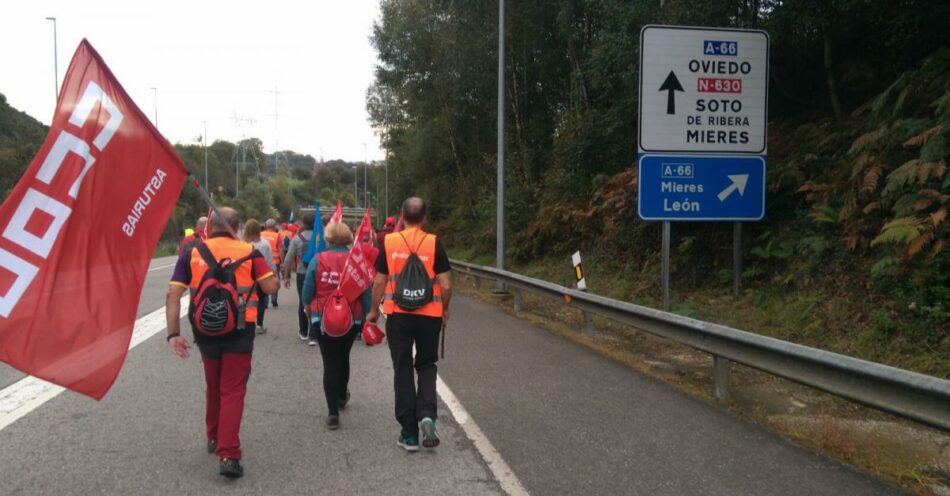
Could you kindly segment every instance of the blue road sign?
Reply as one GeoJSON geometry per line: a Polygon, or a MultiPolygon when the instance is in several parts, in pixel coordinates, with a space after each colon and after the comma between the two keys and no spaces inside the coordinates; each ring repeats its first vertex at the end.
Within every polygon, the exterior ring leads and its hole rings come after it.
{"type": "Polygon", "coordinates": [[[761,220],[765,211],[765,158],[760,156],[725,157],[721,156],[686,156],[642,155],[639,161],[639,184],[638,207],[639,216],[644,220],[657,221],[738,221],[761,220]]]}

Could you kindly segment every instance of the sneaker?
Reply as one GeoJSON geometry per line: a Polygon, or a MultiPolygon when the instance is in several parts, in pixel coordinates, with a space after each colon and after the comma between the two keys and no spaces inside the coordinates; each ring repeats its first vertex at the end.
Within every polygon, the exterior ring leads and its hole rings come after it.
{"type": "Polygon", "coordinates": [[[215,440],[212,439],[207,442],[207,452],[210,453],[214,453],[216,449],[217,445],[215,440]]]}
{"type": "Polygon", "coordinates": [[[339,400],[338,408],[341,410],[345,409],[345,408],[347,404],[350,399],[351,395],[349,390],[346,390],[344,397],[339,400]]]}
{"type": "Polygon", "coordinates": [[[244,470],[238,460],[226,458],[221,460],[220,465],[219,474],[231,479],[236,479],[242,477],[244,474],[244,470]]]}
{"type": "Polygon", "coordinates": [[[261,335],[266,333],[267,332],[267,328],[265,327],[258,327],[257,330],[257,334],[261,335]]]}
{"type": "Polygon", "coordinates": [[[274,308],[278,308],[278,303],[275,298],[275,300],[272,301],[272,307],[274,308]]]}
{"type": "Polygon", "coordinates": [[[419,444],[417,436],[401,436],[397,441],[397,445],[401,447],[408,452],[419,452],[419,444]]]}
{"type": "Polygon", "coordinates": [[[328,415],[326,422],[326,426],[328,430],[335,430],[339,429],[340,425],[340,420],[339,415],[328,415]]]}
{"type": "Polygon", "coordinates": [[[438,446],[440,442],[436,429],[435,421],[427,416],[420,423],[420,431],[422,439],[422,446],[429,448],[434,448],[438,446]]]}
{"type": "Polygon", "coordinates": [[[310,339],[308,343],[309,346],[313,347],[317,345],[318,344],[316,340],[312,339],[310,339]]]}
{"type": "Polygon", "coordinates": [[[308,339],[308,331],[305,330],[303,331],[298,330],[298,337],[299,337],[301,341],[307,341],[308,339]]]}

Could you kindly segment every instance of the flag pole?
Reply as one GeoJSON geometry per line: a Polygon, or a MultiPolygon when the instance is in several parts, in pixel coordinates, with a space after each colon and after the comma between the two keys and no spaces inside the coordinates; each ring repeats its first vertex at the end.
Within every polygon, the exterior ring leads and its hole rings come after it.
{"type": "MultiPolygon", "coordinates": [[[[198,190],[202,197],[217,216],[223,220],[223,216],[214,202],[208,193],[193,174],[189,172],[189,179],[194,187],[198,190]]],[[[236,233],[230,225],[226,222],[222,222],[225,226],[230,234],[236,239],[239,239],[236,233]]],[[[210,224],[211,219],[207,220],[210,224]]]]}

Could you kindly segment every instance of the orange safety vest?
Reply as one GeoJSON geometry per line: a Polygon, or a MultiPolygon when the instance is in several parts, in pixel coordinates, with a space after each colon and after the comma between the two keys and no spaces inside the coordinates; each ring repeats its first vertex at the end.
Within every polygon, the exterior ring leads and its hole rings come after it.
{"type": "Polygon", "coordinates": [[[271,231],[263,231],[261,234],[261,238],[266,240],[269,244],[272,251],[272,256],[275,267],[280,265],[280,252],[278,247],[280,242],[280,236],[278,233],[271,231]]]}
{"type": "MultiPolygon", "coordinates": [[[[247,260],[235,272],[239,296],[244,301],[248,301],[245,312],[245,323],[256,323],[258,312],[257,304],[258,300],[257,292],[253,291],[254,283],[252,272],[252,260],[247,260]]],[[[252,252],[253,248],[250,244],[227,237],[215,237],[204,240],[205,244],[219,262],[225,259],[236,260],[248,256],[252,252]]],[[[201,281],[207,270],[208,266],[197,249],[192,247],[190,263],[191,269],[190,294],[193,298],[197,291],[201,281]]]]}
{"type": "Polygon", "coordinates": [[[389,275],[385,289],[383,308],[384,313],[388,315],[396,314],[411,314],[439,318],[443,317],[442,292],[441,286],[437,282],[433,282],[433,301],[416,310],[410,311],[402,309],[395,303],[394,299],[397,277],[402,270],[413,248],[418,247],[415,252],[422,262],[429,277],[434,280],[436,275],[434,270],[436,249],[436,236],[425,232],[420,229],[413,228],[387,235],[384,240],[389,275]]]}

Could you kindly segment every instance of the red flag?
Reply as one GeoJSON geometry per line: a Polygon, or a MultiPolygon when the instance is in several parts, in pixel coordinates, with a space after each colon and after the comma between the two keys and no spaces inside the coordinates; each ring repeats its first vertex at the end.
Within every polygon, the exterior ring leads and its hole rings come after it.
{"type": "Polygon", "coordinates": [[[372,245],[375,238],[375,234],[372,225],[372,219],[371,210],[368,208],[357,231],[355,238],[356,242],[372,245]]]}
{"type": "Polygon", "coordinates": [[[178,198],[187,173],[171,145],[156,130],[129,97],[91,45],[84,39],[75,53],[64,82],[49,133],[40,150],[0,209],[0,359],[17,369],[100,400],[115,381],[127,354],[142,288],[155,247],[178,198]]]}
{"type": "Polygon", "coordinates": [[[344,267],[344,272],[341,277],[340,288],[346,298],[350,301],[355,301],[366,290],[371,286],[376,275],[375,264],[379,251],[372,243],[372,228],[371,211],[367,209],[361,224],[357,230],[357,234],[344,267]],[[365,235],[370,235],[370,241],[364,242],[365,235]]]}
{"type": "Polygon", "coordinates": [[[342,206],[342,202],[338,201],[336,208],[329,221],[327,225],[338,223],[342,221],[343,215],[342,206]]]}

